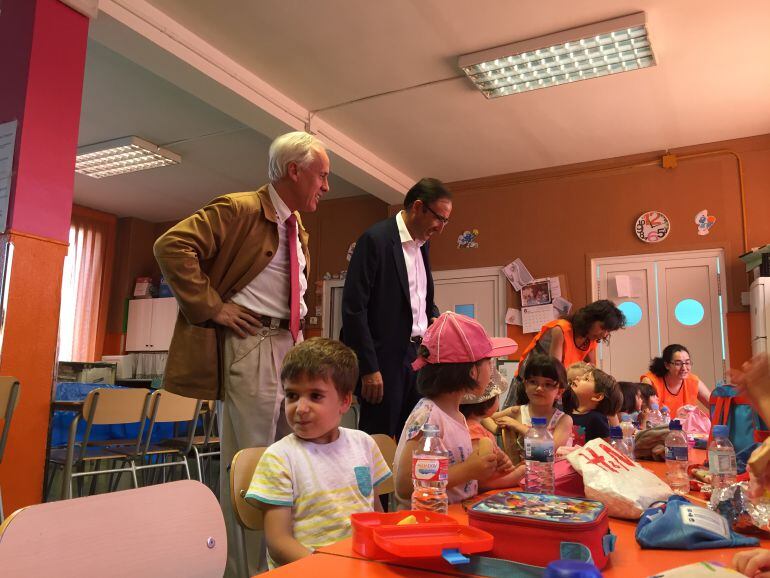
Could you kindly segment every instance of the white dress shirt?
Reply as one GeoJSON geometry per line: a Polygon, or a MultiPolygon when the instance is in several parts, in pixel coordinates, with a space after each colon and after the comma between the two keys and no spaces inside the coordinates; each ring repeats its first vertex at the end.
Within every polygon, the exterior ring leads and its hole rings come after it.
{"type": "MultiPolygon", "coordinates": [[[[263,270],[244,288],[232,297],[231,301],[248,309],[258,314],[281,319],[289,319],[290,313],[289,294],[290,296],[289,252],[286,221],[292,213],[270,183],[268,187],[270,198],[276,210],[279,241],[277,249],[267,267],[263,270]]],[[[304,318],[307,313],[307,306],[304,299],[304,295],[307,288],[307,280],[305,274],[306,260],[298,237],[296,244],[298,255],[300,291],[300,319],[304,318]]]]}
{"type": "Polygon", "coordinates": [[[413,320],[411,336],[423,336],[428,326],[428,320],[426,310],[427,286],[427,278],[425,266],[420,249],[425,241],[415,241],[407,229],[403,216],[403,210],[396,215],[396,221],[401,242],[407,271],[410,299],[413,320]]]}

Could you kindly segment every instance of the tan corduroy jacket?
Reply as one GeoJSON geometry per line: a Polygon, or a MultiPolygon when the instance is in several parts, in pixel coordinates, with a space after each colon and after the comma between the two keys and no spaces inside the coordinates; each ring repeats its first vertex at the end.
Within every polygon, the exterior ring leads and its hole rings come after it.
{"type": "MultiPolygon", "coordinates": [[[[270,262],[278,247],[278,233],[275,209],[270,199],[268,188],[264,186],[257,191],[234,193],[221,196],[173,227],[158,239],[154,246],[154,253],[165,279],[176,297],[180,310],[169,351],[163,387],[177,394],[200,399],[222,399],[222,340],[225,329],[211,321],[225,302],[251,282],[270,262]]],[[[309,270],[308,235],[297,214],[300,243],[307,260],[306,275],[309,270]]]]}

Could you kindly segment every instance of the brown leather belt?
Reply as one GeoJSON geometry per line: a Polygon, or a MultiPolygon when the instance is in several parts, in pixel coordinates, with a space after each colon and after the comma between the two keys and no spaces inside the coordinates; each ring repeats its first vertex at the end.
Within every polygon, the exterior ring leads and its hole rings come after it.
{"type": "MultiPolygon", "coordinates": [[[[264,327],[272,329],[280,329],[289,330],[289,325],[290,321],[287,319],[283,319],[275,318],[263,315],[253,314],[254,316],[262,325],[264,327]]],[[[304,328],[305,323],[304,319],[300,319],[300,331],[304,328]]]]}

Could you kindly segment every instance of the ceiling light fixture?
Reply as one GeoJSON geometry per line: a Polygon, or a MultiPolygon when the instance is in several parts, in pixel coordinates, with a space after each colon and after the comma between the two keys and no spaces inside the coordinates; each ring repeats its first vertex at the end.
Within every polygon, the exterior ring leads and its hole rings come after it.
{"type": "Polygon", "coordinates": [[[130,136],[78,148],[75,172],[94,178],[101,178],[181,163],[181,156],[135,136],[130,136]]]}
{"type": "Polygon", "coordinates": [[[641,12],[630,15],[474,53],[460,56],[458,64],[479,90],[489,99],[562,84],[653,66],[655,61],[647,33],[645,14],[641,12]]]}

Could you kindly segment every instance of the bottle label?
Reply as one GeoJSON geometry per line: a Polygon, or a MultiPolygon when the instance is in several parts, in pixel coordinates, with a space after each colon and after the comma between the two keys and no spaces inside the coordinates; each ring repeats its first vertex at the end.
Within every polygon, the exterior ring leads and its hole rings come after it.
{"type": "Polygon", "coordinates": [[[688,446],[667,446],[665,453],[665,459],[668,460],[682,461],[687,462],[688,460],[688,446]]]}
{"type": "Polygon", "coordinates": [[[447,457],[431,456],[414,456],[412,463],[412,479],[427,482],[444,481],[448,481],[448,469],[449,461],[447,457]]]}
{"type": "Polygon", "coordinates": [[[546,443],[538,443],[525,438],[525,459],[527,460],[543,462],[554,462],[554,448],[553,443],[548,444],[546,443]]]}
{"type": "Polygon", "coordinates": [[[729,474],[736,475],[736,465],[734,456],[729,453],[725,453],[712,450],[708,452],[709,466],[709,471],[713,474],[729,474]]]}

